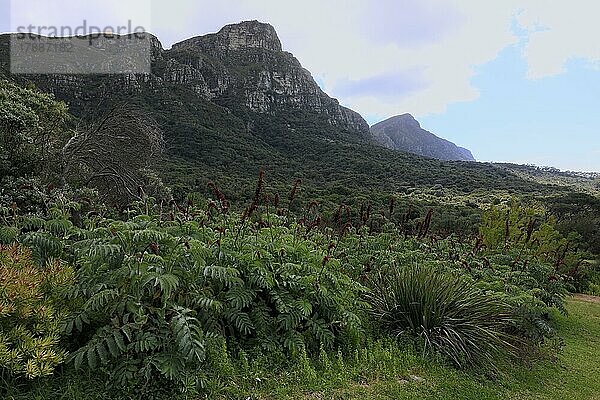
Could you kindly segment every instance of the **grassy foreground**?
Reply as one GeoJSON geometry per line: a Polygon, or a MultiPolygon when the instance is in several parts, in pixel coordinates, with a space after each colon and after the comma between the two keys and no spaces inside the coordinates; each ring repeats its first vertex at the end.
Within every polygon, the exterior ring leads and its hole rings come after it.
{"type": "Polygon", "coordinates": [[[267,390],[261,389],[252,398],[263,399],[294,398],[317,399],[497,399],[540,399],[557,400],[600,399],[600,304],[571,298],[568,302],[569,316],[555,315],[559,336],[564,339],[564,348],[555,361],[543,361],[535,364],[532,368],[518,367],[504,373],[495,381],[475,378],[470,374],[443,367],[432,361],[422,365],[422,360],[407,358],[407,371],[405,375],[398,378],[367,381],[358,383],[341,382],[330,388],[331,382],[323,382],[312,390],[298,386],[293,388],[275,385],[267,390]]]}
{"type": "MultiPolygon", "coordinates": [[[[585,400],[600,399],[600,304],[597,298],[573,299],[568,301],[569,316],[554,315],[559,334],[564,341],[564,350],[558,354],[557,359],[537,362],[530,368],[523,366],[507,369],[495,380],[479,378],[472,372],[462,372],[443,366],[437,361],[429,359],[424,360],[421,356],[392,344],[377,343],[350,359],[324,355],[317,360],[295,362],[287,372],[270,372],[268,359],[255,363],[226,362],[220,366],[220,376],[207,380],[207,395],[188,395],[180,398],[193,400],[206,398],[227,399],[362,399],[512,399],[585,400]]],[[[25,393],[9,393],[6,399],[93,399],[108,398],[106,393],[98,393],[95,388],[93,376],[72,378],[64,376],[60,383],[50,380],[25,393]]],[[[120,396],[116,398],[138,398],[134,396],[120,396]]]]}

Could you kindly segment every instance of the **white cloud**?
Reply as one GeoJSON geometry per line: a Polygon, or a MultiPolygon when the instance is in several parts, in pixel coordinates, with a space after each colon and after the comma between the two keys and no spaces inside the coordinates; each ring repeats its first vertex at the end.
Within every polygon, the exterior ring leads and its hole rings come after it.
{"type": "MultiPolygon", "coordinates": [[[[395,96],[370,94],[362,96],[340,96],[341,102],[365,114],[384,116],[404,112],[410,112],[419,115],[443,111],[449,103],[473,100],[479,95],[470,83],[474,67],[494,59],[500,50],[518,39],[511,31],[510,21],[514,13],[512,8],[505,5],[496,6],[477,0],[460,0],[452,3],[440,0],[380,0],[376,2],[369,0],[326,1],[320,0],[307,0],[300,2],[273,0],[231,0],[220,2],[228,6],[222,16],[212,14],[212,21],[230,22],[231,10],[242,19],[257,19],[270,22],[276,27],[286,50],[293,52],[332,96],[348,94],[344,91],[336,92],[344,82],[365,80],[380,81],[379,77],[388,76],[396,71],[405,75],[417,70],[414,80],[423,88],[395,96]],[[381,26],[388,26],[390,33],[397,36],[383,41],[381,26]],[[398,28],[398,23],[408,25],[398,28]]],[[[196,34],[204,33],[201,26],[206,19],[199,16],[196,34]]]]}
{"type": "Polygon", "coordinates": [[[551,1],[530,0],[517,18],[519,25],[528,31],[528,42],[523,54],[529,63],[528,77],[536,79],[555,75],[564,72],[568,61],[575,59],[581,59],[596,67],[600,66],[600,25],[597,20],[600,15],[600,2],[592,0],[551,1]]]}
{"type": "Polygon", "coordinates": [[[27,1],[27,18],[39,21],[46,19],[74,21],[96,13],[99,5],[110,15],[146,20],[149,7],[152,13],[151,31],[157,34],[166,46],[189,37],[216,31],[225,24],[253,18],[273,24],[279,33],[285,49],[294,53],[315,76],[325,90],[345,104],[366,115],[383,117],[408,111],[418,116],[443,112],[450,103],[476,100],[480,92],[470,83],[476,67],[494,60],[502,49],[521,40],[528,41],[523,54],[529,64],[529,78],[539,78],[561,73],[570,59],[582,59],[591,64],[600,65],[600,25],[595,20],[600,13],[600,2],[593,0],[548,1],[544,0],[505,0],[497,1],[463,0],[305,0],[301,2],[289,0],[171,0],[167,2],[156,0],[136,0],[136,4],[114,0],[78,2],[69,7],[49,7],[46,0],[27,1]],[[368,90],[360,81],[381,86],[387,78],[398,90],[397,96],[387,87],[379,96],[376,89],[368,90]],[[525,31],[524,37],[514,30],[515,25],[525,31]],[[397,72],[399,79],[389,78],[397,72]]]}
{"type": "Polygon", "coordinates": [[[296,19],[294,12],[283,6],[281,16],[297,24],[297,29],[307,31],[307,25],[312,34],[296,43],[293,50],[308,68],[319,75],[327,91],[334,96],[344,94],[335,92],[339,82],[347,81],[372,80],[396,71],[419,71],[414,77],[416,83],[425,82],[420,90],[407,93],[399,92],[396,97],[388,95],[341,96],[340,102],[365,114],[387,116],[406,112],[410,112],[418,116],[443,111],[449,103],[475,100],[480,94],[470,83],[474,67],[494,59],[500,50],[518,39],[511,33],[510,22],[513,14],[510,7],[493,5],[477,0],[460,1],[452,3],[436,0],[405,1],[391,0],[374,2],[369,0],[355,0],[342,7],[323,8],[321,1],[310,1],[305,9],[320,11],[310,18],[296,19]],[[409,24],[416,3],[421,6],[413,23],[421,27],[398,31],[399,36],[387,41],[364,34],[364,26],[369,24],[390,25],[390,34],[399,28],[391,28],[397,23],[409,24]],[[443,27],[438,23],[440,10],[449,19],[443,27]],[[371,12],[374,6],[388,12],[371,12]],[[415,31],[423,37],[411,33],[415,31]]]}

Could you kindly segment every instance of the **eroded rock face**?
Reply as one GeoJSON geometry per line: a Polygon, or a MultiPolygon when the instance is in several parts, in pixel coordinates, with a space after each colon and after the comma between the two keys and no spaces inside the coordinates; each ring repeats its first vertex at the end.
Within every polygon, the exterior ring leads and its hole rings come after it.
{"type": "Polygon", "coordinates": [[[332,125],[356,131],[364,137],[369,137],[368,125],[359,114],[340,106],[338,102],[325,94],[316,83],[311,75],[292,54],[282,51],[281,43],[272,25],[252,21],[225,26],[218,33],[192,38],[177,44],[171,49],[163,52],[163,58],[172,60],[169,69],[179,71],[168,80],[184,84],[199,84],[199,93],[203,93],[212,100],[220,104],[223,97],[236,98],[247,108],[258,113],[272,114],[290,109],[310,111],[324,115],[332,125]],[[204,78],[202,83],[199,76],[204,78]]]}
{"type": "Polygon", "coordinates": [[[188,47],[199,48],[217,57],[221,57],[231,50],[258,49],[262,49],[272,51],[282,51],[282,45],[275,30],[271,25],[258,22],[259,21],[248,21],[237,24],[228,25],[221,29],[218,33],[192,38],[173,46],[174,49],[180,49],[188,47]]]}
{"type": "MultiPolygon", "coordinates": [[[[95,97],[104,97],[112,91],[121,95],[149,90],[171,90],[177,87],[183,90],[191,89],[196,96],[227,108],[234,112],[243,112],[244,108],[253,112],[272,115],[297,111],[316,114],[325,119],[332,125],[352,132],[370,141],[369,126],[359,114],[342,106],[322,91],[311,75],[292,54],[283,51],[281,43],[274,28],[270,25],[256,21],[247,21],[237,24],[227,25],[217,33],[191,38],[174,45],[171,49],[165,50],[157,37],[151,36],[152,62],[152,73],[147,75],[140,74],[105,76],[74,75],[70,76],[29,76],[41,89],[52,92],[60,99],[71,101],[93,101],[95,97]]],[[[8,47],[0,44],[0,52],[8,53],[8,47]]],[[[8,55],[0,55],[4,60],[8,55]]],[[[9,37],[4,36],[5,44],[9,37]]]]}

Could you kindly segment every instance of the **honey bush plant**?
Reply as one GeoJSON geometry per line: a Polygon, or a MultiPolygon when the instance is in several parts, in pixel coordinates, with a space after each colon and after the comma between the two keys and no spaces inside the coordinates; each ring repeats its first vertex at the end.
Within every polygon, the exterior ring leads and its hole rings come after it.
{"type": "Polygon", "coordinates": [[[361,331],[362,321],[358,314],[362,308],[361,297],[364,287],[342,271],[339,260],[331,256],[327,236],[312,228],[269,213],[263,205],[252,218],[228,212],[226,208],[209,203],[207,210],[191,206],[185,209],[174,206],[164,208],[150,200],[130,207],[127,218],[119,220],[91,214],[85,217],[81,229],[70,222],[74,208],[65,204],[52,207],[49,218],[33,226],[30,218],[17,218],[13,225],[17,240],[30,246],[41,260],[57,255],[74,264],[76,281],[68,295],[75,309],[64,324],[64,333],[72,338],[70,359],[76,368],[106,368],[113,384],[119,387],[138,387],[141,391],[150,382],[171,381],[181,387],[199,387],[208,350],[225,341],[230,349],[246,349],[250,351],[283,352],[292,355],[329,349],[357,340],[361,331]]]}
{"type": "MultiPolygon", "coordinates": [[[[234,210],[218,188],[212,184],[213,200],[196,202],[192,197],[186,204],[158,203],[151,197],[131,205],[118,216],[88,209],[64,196],[57,196],[46,213],[38,216],[24,215],[9,209],[5,214],[3,231],[11,231],[3,241],[16,241],[30,247],[35,260],[42,264],[59,257],[74,266],[76,280],[68,294],[72,312],[63,324],[73,367],[105,371],[113,387],[134,387],[143,392],[164,381],[183,390],[198,390],[212,373],[203,370],[214,363],[210,355],[224,351],[310,357],[335,350],[350,351],[371,338],[396,336],[368,311],[378,307],[376,297],[389,295],[393,285],[373,283],[392,279],[398,271],[427,270],[427,276],[438,276],[451,294],[466,284],[480,299],[495,298],[501,306],[470,322],[465,342],[435,339],[429,330],[429,350],[446,355],[455,364],[464,367],[483,365],[494,367],[496,361],[512,351],[504,336],[521,345],[536,346],[552,334],[549,309],[562,308],[569,278],[562,268],[556,268],[547,254],[518,246],[519,242],[500,240],[501,246],[484,245],[484,236],[472,241],[453,237],[437,238],[427,233],[427,220],[435,217],[431,211],[413,232],[394,219],[392,214],[376,214],[366,205],[356,217],[347,206],[326,222],[316,201],[305,205],[294,215],[277,196],[267,195],[261,174],[252,203],[242,212],[234,210]],[[476,347],[462,351],[479,322],[499,341],[490,351],[476,347]]],[[[505,211],[483,217],[493,231],[505,232],[505,211]]],[[[429,310],[443,309],[451,316],[461,312],[451,300],[446,306],[435,296],[430,296],[429,310]]],[[[528,223],[511,230],[513,237],[527,236],[528,223]]],[[[543,244],[541,233],[551,230],[533,229],[530,236],[543,244]]],[[[418,279],[405,291],[417,290],[418,279]]],[[[421,336],[416,330],[405,329],[406,333],[421,336]]],[[[556,235],[557,243],[565,243],[563,238],[556,235]]]]}

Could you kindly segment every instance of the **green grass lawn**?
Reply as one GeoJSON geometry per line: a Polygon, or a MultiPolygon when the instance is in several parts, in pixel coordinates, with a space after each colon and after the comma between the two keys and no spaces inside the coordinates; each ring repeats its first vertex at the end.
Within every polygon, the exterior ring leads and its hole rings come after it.
{"type": "MultiPolygon", "coordinates": [[[[319,360],[295,362],[288,372],[274,371],[269,368],[270,356],[244,367],[226,361],[219,366],[213,378],[208,380],[205,389],[209,394],[198,396],[173,396],[156,394],[156,398],[196,400],[205,399],[355,399],[365,400],[378,399],[483,399],[510,399],[585,400],[600,399],[600,304],[573,299],[568,301],[569,316],[554,315],[559,335],[564,341],[564,348],[554,360],[537,361],[528,368],[521,364],[505,368],[495,380],[477,376],[473,371],[463,372],[444,366],[438,361],[423,357],[401,346],[389,343],[374,343],[352,357],[322,356],[319,360]]],[[[34,399],[45,400],[148,398],[104,393],[97,390],[103,384],[94,378],[94,374],[78,375],[69,373],[57,379],[49,379],[25,392],[8,394],[7,399],[14,400],[34,399]]]]}
{"type": "Polygon", "coordinates": [[[573,300],[568,301],[569,316],[555,315],[556,325],[565,346],[555,361],[538,361],[531,367],[517,366],[504,372],[495,380],[474,377],[473,373],[460,372],[429,361],[424,364],[419,356],[404,355],[396,368],[392,362],[378,370],[377,366],[365,366],[365,380],[346,380],[325,374],[294,383],[294,379],[274,379],[270,382],[236,390],[236,395],[223,395],[223,398],[237,398],[246,390],[247,396],[256,399],[302,398],[307,399],[512,399],[584,400],[600,399],[600,304],[573,300]],[[422,377],[425,381],[413,381],[409,375],[422,377]],[[398,376],[390,376],[390,368],[399,371],[398,376]]]}

